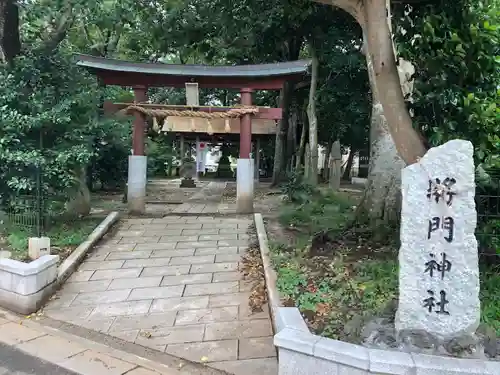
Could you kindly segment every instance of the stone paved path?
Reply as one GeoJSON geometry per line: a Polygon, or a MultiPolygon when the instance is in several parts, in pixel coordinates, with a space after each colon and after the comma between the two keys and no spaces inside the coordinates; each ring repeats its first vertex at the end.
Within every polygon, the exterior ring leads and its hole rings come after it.
{"type": "Polygon", "coordinates": [[[123,219],[114,235],[99,245],[68,281],[55,298],[45,308],[45,316],[105,333],[144,346],[196,362],[208,362],[209,366],[239,375],[254,374],[264,375],[277,374],[276,352],[273,345],[272,328],[268,311],[252,314],[248,308],[249,285],[243,280],[238,268],[242,253],[246,250],[249,240],[248,229],[252,222],[250,218],[237,218],[205,216],[167,216],[160,219],[123,219]]]}

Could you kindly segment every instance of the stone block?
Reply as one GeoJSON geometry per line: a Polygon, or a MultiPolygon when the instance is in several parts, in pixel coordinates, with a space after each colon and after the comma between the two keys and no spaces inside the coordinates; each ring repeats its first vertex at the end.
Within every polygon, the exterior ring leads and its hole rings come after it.
{"type": "Polygon", "coordinates": [[[394,351],[389,354],[387,350],[368,349],[370,365],[369,369],[371,373],[379,374],[404,375],[415,375],[415,364],[411,355],[412,354],[394,351]]]}
{"type": "Polygon", "coordinates": [[[254,319],[256,320],[239,321],[233,322],[213,323],[207,324],[204,339],[206,341],[228,339],[235,339],[259,337],[265,336],[270,337],[272,334],[272,329],[270,321],[267,319],[254,319]]]}
{"type": "Polygon", "coordinates": [[[91,374],[108,375],[120,375],[133,369],[138,366],[112,357],[89,350],[57,363],[61,366],[77,373],[91,374]]]}
{"type": "Polygon", "coordinates": [[[166,353],[172,355],[184,358],[196,362],[200,362],[203,357],[208,358],[207,362],[224,361],[236,360],[238,352],[238,340],[225,340],[223,341],[204,342],[187,344],[175,344],[167,345],[166,353]]]}
{"type": "Polygon", "coordinates": [[[105,270],[118,269],[122,267],[124,263],[124,260],[108,260],[106,261],[87,261],[80,265],[79,269],[80,271],[91,270],[105,270]]]}
{"type": "Polygon", "coordinates": [[[167,257],[165,258],[160,258],[140,259],[136,259],[126,260],[122,267],[123,268],[128,268],[151,267],[160,267],[167,266],[170,262],[171,258],[167,257]]]}
{"type": "Polygon", "coordinates": [[[475,183],[474,148],[468,140],[452,140],[440,146],[432,148],[417,162],[402,169],[402,204],[399,259],[399,303],[395,321],[396,330],[424,330],[441,339],[445,339],[474,333],[479,326],[480,316],[478,247],[475,235],[477,216],[474,197],[476,187],[475,183]]]}
{"type": "Polygon", "coordinates": [[[161,286],[174,285],[197,284],[201,284],[210,283],[212,280],[212,273],[207,273],[205,274],[191,274],[175,276],[164,276],[161,282],[161,286]]]}
{"type": "Polygon", "coordinates": [[[90,279],[91,280],[119,279],[120,278],[130,278],[139,277],[142,271],[142,268],[126,268],[128,269],[105,270],[98,270],[94,272],[90,279]]]}
{"type": "Polygon", "coordinates": [[[233,272],[217,272],[213,274],[213,278],[212,280],[214,283],[219,282],[233,281],[237,281],[241,279],[243,277],[241,273],[237,271],[233,272]]]}
{"type": "Polygon", "coordinates": [[[193,265],[190,270],[191,275],[192,274],[199,273],[207,273],[222,272],[237,271],[238,269],[238,263],[215,263],[213,264],[209,264],[193,265]]]}
{"type": "Polygon", "coordinates": [[[276,358],[261,358],[257,359],[240,359],[236,361],[226,361],[209,363],[211,367],[224,371],[229,374],[248,375],[253,375],[257,374],[262,375],[273,375],[278,374],[278,363],[276,358]]]}
{"type": "Polygon", "coordinates": [[[312,356],[313,354],[315,344],[320,340],[320,337],[313,335],[308,332],[300,331],[288,328],[284,328],[279,333],[274,336],[274,345],[277,347],[298,352],[312,356]]]}
{"type": "Polygon", "coordinates": [[[10,345],[16,345],[45,335],[45,333],[29,328],[13,322],[9,322],[1,326],[0,342],[10,345]]]}
{"type": "Polygon", "coordinates": [[[300,311],[295,307],[278,307],[275,319],[276,320],[277,330],[279,332],[283,329],[288,328],[298,330],[298,331],[309,332],[309,330],[301,315],[300,311]]]}
{"type": "Polygon", "coordinates": [[[172,265],[199,264],[207,264],[214,263],[215,257],[214,255],[203,255],[205,256],[175,257],[171,258],[170,264],[172,265]]]}
{"type": "Polygon", "coordinates": [[[28,241],[28,254],[30,259],[35,260],[45,255],[50,255],[50,237],[30,237],[28,241]]]}
{"type": "Polygon", "coordinates": [[[24,352],[50,362],[58,362],[82,352],[86,350],[86,348],[56,336],[45,335],[26,342],[21,343],[16,347],[24,352]]]}
{"type": "Polygon", "coordinates": [[[73,282],[64,284],[62,289],[63,293],[79,293],[98,292],[107,290],[110,285],[111,280],[96,280],[98,281],[93,281],[73,282]]]}
{"type": "Polygon", "coordinates": [[[218,246],[217,241],[190,241],[186,242],[178,242],[176,246],[177,249],[188,249],[207,248],[211,248],[216,247],[218,246]]]}
{"type": "Polygon", "coordinates": [[[97,306],[91,314],[89,318],[102,317],[118,316],[131,315],[145,314],[148,312],[152,302],[152,300],[144,300],[142,301],[133,301],[121,302],[110,304],[102,304],[97,306]]]}
{"type": "Polygon", "coordinates": [[[480,375],[487,374],[487,370],[485,361],[481,360],[466,359],[445,357],[420,354],[412,354],[416,369],[415,375],[480,375]]]}
{"type": "Polygon", "coordinates": [[[272,335],[267,337],[245,338],[239,339],[239,359],[267,358],[276,356],[276,349],[273,343],[273,339],[272,335]]]}
{"type": "Polygon", "coordinates": [[[237,254],[238,252],[238,248],[236,247],[216,247],[212,248],[200,248],[195,250],[195,254],[196,256],[201,255],[210,255],[214,254],[216,255],[233,254],[237,254]]]}
{"type": "Polygon", "coordinates": [[[238,306],[231,306],[229,307],[213,308],[209,309],[189,310],[183,310],[178,312],[176,320],[175,325],[185,325],[201,323],[220,322],[227,322],[237,320],[238,316],[238,306]]]}
{"type": "Polygon", "coordinates": [[[168,250],[164,249],[166,250],[156,250],[152,252],[151,258],[163,258],[180,257],[193,256],[194,254],[194,249],[174,249],[168,250]]]}
{"type": "Polygon", "coordinates": [[[338,365],[335,363],[299,352],[282,348],[279,348],[278,356],[279,360],[278,362],[279,366],[279,375],[339,375],[338,370],[338,365]]]}
{"type": "Polygon", "coordinates": [[[186,285],[183,296],[211,295],[216,294],[233,293],[238,291],[239,286],[237,281],[233,281],[229,282],[225,282],[205,284],[200,284],[186,285]]]}
{"type": "Polygon", "coordinates": [[[173,286],[165,286],[157,287],[141,288],[133,289],[128,298],[128,300],[158,299],[176,297],[182,296],[184,285],[175,285],[173,286]]]}
{"type": "Polygon", "coordinates": [[[103,303],[108,303],[119,302],[126,301],[132,289],[120,289],[118,290],[113,290],[100,292],[82,293],[79,294],[72,303],[72,306],[83,305],[95,305],[103,303]]]}
{"type": "Polygon", "coordinates": [[[60,256],[54,255],[45,255],[29,263],[25,263],[10,259],[0,259],[0,305],[22,314],[29,314],[39,309],[45,301],[55,290],[58,270],[57,267],[60,256]]]}
{"type": "Polygon", "coordinates": [[[152,277],[126,278],[118,279],[113,279],[110,283],[108,288],[109,290],[122,289],[127,289],[148,287],[152,287],[159,286],[161,282],[162,278],[161,276],[154,276],[152,277]]]}
{"type": "Polygon", "coordinates": [[[168,327],[156,328],[150,331],[144,329],[142,333],[147,332],[151,334],[151,337],[146,338],[140,334],[135,342],[139,344],[143,341],[155,341],[155,345],[164,345],[197,342],[201,342],[203,338],[205,328],[203,324],[192,324],[194,325],[168,327]],[[145,339],[141,340],[140,341],[141,337],[145,339]]]}
{"type": "Polygon", "coordinates": [[[182,297],[174,298],[160,299],[154,300],[151,306],[150,311],[152,313],[158,313],[163,312],[184,310],[197,309],[204,309],[208,306],[209,300],[208,296],[182,297]]]}
{"type": "Polygon", "coordinates": [[[115,319],[110,329],[113,331],[126,331],[146,329],[156,329],[160,328],[173,326],[177,312],[173,311],[171,312],[162,313],[154,314],[147,314],[127,316],[120,316],[115,319]]]}
{"type": "Polygon", "coordinates": [[[215,261],[216,263],[235,262],[239,262],[241,259],[241,254],[216,254],[215,261]]]}
{"type": "MultiPolygon", "coordinates": [[[[346,342],[325,338],[321,338],[315,343],[314,350],[314,356],[318,357],[340,364],[363,370],[369,370],[369,357],[367,348],[346,342]]],[[[311,336],[318,337],[314,335],[310,334],[311,336]]]]}
{"type": "Polygon", "coordinates": [[[131,250],[133,251],[128,251],[122,252],[118,251],[114,252],[111,252],[106,259],[108,261],[113,260],[117,260],[142,259],[149,258],[152,252],[152,250],[131,250]]]}
{"type": "Polygon", "coordinates": [[[191,266],[189,265],[176,265],[178,266],[155,267],[148,267],[144,268],[142,272],[141,277],[152,276],[168,276],[177,275],[188,274],[191,266]]]}
{"type": "Polygon", "coordinates": [[[233,293],[229,294],[210,295],[209,300],[209,306],[212,307],[231,306],[235,306],[248,305],[249,301],[249,293],[233,293]]]}

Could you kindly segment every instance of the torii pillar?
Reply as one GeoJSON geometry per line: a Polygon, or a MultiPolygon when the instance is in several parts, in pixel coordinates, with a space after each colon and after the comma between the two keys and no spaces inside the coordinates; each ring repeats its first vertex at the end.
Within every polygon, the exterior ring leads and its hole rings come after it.
{"type": "MultiPolygon", "coordinates": [[[[128,188],[127,193],[128,207],[130,214],[144,214],[146,206],[146,193],[147,171],[147,157],[145,154],[145,126],[146,120],[144,115],[136,111],[134,114],[133,127],[132,155],[129,155],[128,174],[128,188]]],[[[136,86],[134,89],[134,103],[143,103],[147,101],[147,87],[143,86],[136,86]]]]}
{"type": "MultiPolygon", "coordinates": [[[[244,114],[240,120],[240,153],[239,158],[237,161],[237,188],[236,209],[237,213],[253,213],[253,198],[254,176],[254,168],[253,159],[250,158],[252,145],[252,123],[251,114],[244,114]]],[[[252,89],[244,88],[241,91],[241,104],[245,106],[252,106],[252,89]]]]}

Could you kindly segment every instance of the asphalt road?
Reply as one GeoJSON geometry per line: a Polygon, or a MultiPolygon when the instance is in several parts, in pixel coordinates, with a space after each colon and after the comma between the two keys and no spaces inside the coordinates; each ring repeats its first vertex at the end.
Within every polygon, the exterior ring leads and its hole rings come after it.
{"type": "Polygon", "coordinates": [[[78,375],[73,372],[68,371],[60,367],[56,366],[24,353],[9,346],[0,343],[0,375],[74,375],[78,375]]]}

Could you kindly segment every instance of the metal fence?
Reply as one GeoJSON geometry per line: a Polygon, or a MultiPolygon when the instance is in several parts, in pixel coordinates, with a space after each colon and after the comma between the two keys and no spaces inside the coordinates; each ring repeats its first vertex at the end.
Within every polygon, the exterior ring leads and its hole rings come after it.
{"type": "Polygon", "coordinates": [[[29,233],[40,237],[46,232],[57,219],[61,217],[64,212],[65,202],[63,198],[55,196],[51,197],[35,194],[31,195],[20,195],[10,197],[6,203],[6,210],[8,221],[10,226],[18,228],[29,233]]]}
{"type": "Polygon", "coordinates": [[[500,171],[489,171],[482,176],[478,176],[476,190],[476,206],[478,214],[478,221],[476,234],[479,244],[479,249],[481,257],[489,263],[500,264],[500,171]]]}

